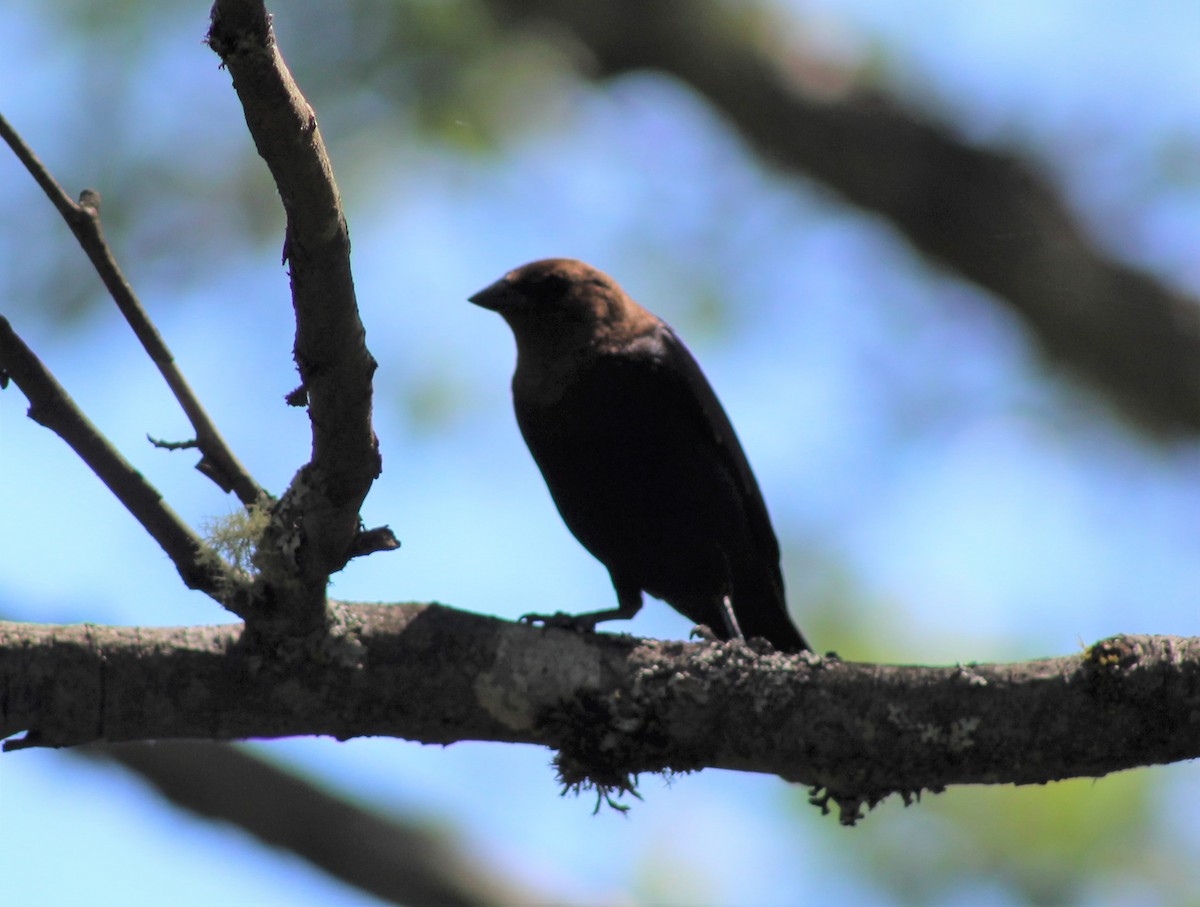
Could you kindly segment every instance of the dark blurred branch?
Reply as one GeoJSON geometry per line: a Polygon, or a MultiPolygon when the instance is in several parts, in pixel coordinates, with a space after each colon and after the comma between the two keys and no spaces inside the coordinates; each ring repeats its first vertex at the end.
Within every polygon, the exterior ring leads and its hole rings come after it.
{"type": "Polygon", "coordinates": [[[295,627],[318,626],[323,619],[325,590],[329,574],[342,568],[350,556],[359,526],[359,508],[382,463],[371,423],[372,379],[376,364],[365,345],[365,332],[359,317],[349,259],[350,243],[340,197],[314,112],[297,87],[280,54],[264,5],[256,0],[217,0],[213,7],[208,42],[230,73],[258,152],[267,163],[288,217],[283,256],[289,265],[296,322],[295,358],[304,390],[295,397],[307,400],[313,434],[313,460],[299,472],[280,504],[271,530],[264,540],[259,566],[269,583],[289,582],[295,627]]]}
{"type": "Polygon", "coordinates": [[[103,235],[100,218],[100,196],[92,190],[84,190],[78,204],[72,201],[33,152],[4,118],[0,115],[0,134],[61,214],[145,350],[160,372],[192,424],[202,457],[196,468],[226,491],[234,490],[241,501],[249,507],[266,495],[233,453],[200,403],[175,362],[172,354],[122,273],[103,235]]]}
{"type": "Polygon", "coordinates": [[[566,782],[619,790],[638,772],[716,767],[773,774],[823,790],[842,807],[844,821],[890,793],[910,794],[958,783],[1036,783],[1200,757],[1200,639],[1134,636],[1110,639],[1079,655],[1014,664],[931,667],[859,664],[809,655],[784,656],[737,643],[681,643],[536,628],[432,605],[339,606],[341,628],[317,654],[296,648],[275,658],[247,657],[239,626],[158,629],[0,624],[0,737],[26,731],[6,748],[181,737],[221,739],[302,735],[395,736],[430,743],[479,740],[534,743],[559,749],[559,768],[566,782]]]}
{"type": "Polygon", "coordinates": [[[138,743],[88,747],[79,752],[116,761],[147,780],[173,803],[206,818],[228,821],[268,844],[292,852],[340,880],[394,904],[475,907],[546,903],[551,899],[535,896],[495,873],[480,870],[478,858],[465,854],[447,835],[437,833],[418,821],[387,817],[320,790],[306,780],[232,745],[193,741],[162,741],[150,744],[138,743]]]}
{"type": "Polygon", "coordinates": [[[690,85],[727,118],[766,159],[819,180],[855,204],[885,216],[923,253],[996,295],[1020,314],[1049,355],[1103,392],[1140,425],[1163,432],[1200,432],[1200,305],[1138,270],[1110,260],[1093,242],[1049,184],[1024,163],[1007,155],[967,146],[942,125],[875,92],[856,90],[831,98],[827,89],[812,93],[796,75],[807,63],[794,64],[793,74],[754,45],[743,5],[697,0],[487,0],[501,21],[550,21],[566,27],[592,54],[600,76],[640,69],[662,70],[690,85]]]}
{"type": "MultiPolygon", "coordinates": [[[[245,613],[239,606],[241,582],[166,503],[159,492],[117,451],[81,411],[66,391],[13,330],[7,321],[0,316],[0,387],[12,379],[30,402],[29,417],[60,436],[96,474],[169,556],[187,587],[205,592],[236,613],[245,613]]],[[[67,553],[74,544],[86,543],[86,534],[64,528],[66,537],[46,542],[61,545],[67,553]]]]}

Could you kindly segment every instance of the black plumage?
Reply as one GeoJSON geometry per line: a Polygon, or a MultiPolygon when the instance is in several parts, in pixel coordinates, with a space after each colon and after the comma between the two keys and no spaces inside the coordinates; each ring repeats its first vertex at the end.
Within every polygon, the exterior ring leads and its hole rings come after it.
{"type": "Polygon", "coordinates": [[[511,386],[518,425],[564,521],[580,542],[608,568],[619,601],[616,609],[569,617],[558,615],[537,619],[588,627],[604,620],[633,617],[641,607],[643,591],[663,600],[696,623],[708,626],[720,639],[764,637],[780,650],[792,652],[809,648],[787,614],[778,545],[762,495],[732,425],[694,358],[669,326],[628,297],[610,277],[584,263],[564,258],[527,263],[469,298],[472,302],[501,314],[514,332],[518,362],[511,386]]]}

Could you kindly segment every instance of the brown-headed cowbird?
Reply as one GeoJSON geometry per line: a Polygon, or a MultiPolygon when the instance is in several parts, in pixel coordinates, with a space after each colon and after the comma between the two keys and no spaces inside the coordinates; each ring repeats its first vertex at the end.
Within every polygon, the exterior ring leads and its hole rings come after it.
{"type": "Polygon", "coordinates": [[[471,302],[501,314],[514,332],[518,359],[512,385],[517,422],[565,523],[580,542],[608,568],[618,599],[618,608],[581,615],[527,616],[550,624],[593,628],[599,621],[633,617],[641,607],[644,590],[723,639],[763,637],[782,651],[797,652],[809,647],[788,616],[780,567],[780,552],[759,487],[729,419],[692,355],[668,325],[635,302],[609,276],[575,259],[548,259],[524,265],[469,298],[471,302]]]}

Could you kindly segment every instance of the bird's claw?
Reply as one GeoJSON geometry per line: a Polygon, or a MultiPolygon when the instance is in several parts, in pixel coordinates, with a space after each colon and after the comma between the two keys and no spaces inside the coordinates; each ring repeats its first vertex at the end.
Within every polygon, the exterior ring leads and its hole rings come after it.
{"type": "Polygon", "coordinates": [[[581,620],[578,615],[574,615],[563,612],[557,612],[553,614],[526,613],[519,618],[520,622],[535,625],[540,625],[546,628],[566,629],[576,632],[585,632],[595,628],[585,620],[581,620]]]}

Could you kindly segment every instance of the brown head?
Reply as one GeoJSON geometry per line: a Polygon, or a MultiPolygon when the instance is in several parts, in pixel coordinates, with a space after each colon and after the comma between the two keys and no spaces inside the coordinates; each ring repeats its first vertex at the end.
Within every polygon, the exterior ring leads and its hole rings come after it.
{"type": "Polygon", "coordinates": [[[571,354],[583,349],[601,349],[625,343],[659,325],[658,319],[631,299],[611,277],[581,261],[573,259],[544,259],[520,266],[469,298],[471,302],[500,314],[513,330],[520,353],[533,352],[536,347],[563,354],[571,354]]]}
{"type": "Polygon", "coordinates": [[[517,268],[469,298],[470,302],[499,313],[513,330],[519,356],[513,389],[532,398],[554,397],[589,357],[627,348],[640,338],[652,334],[663,323],[631,299],[611,277],[577,259],[543,259],[517,268]]]}

